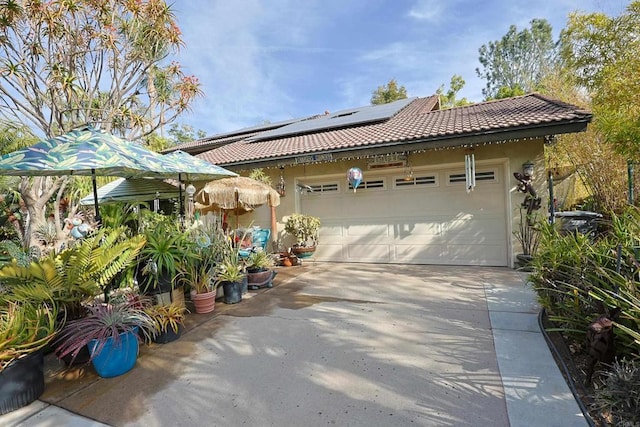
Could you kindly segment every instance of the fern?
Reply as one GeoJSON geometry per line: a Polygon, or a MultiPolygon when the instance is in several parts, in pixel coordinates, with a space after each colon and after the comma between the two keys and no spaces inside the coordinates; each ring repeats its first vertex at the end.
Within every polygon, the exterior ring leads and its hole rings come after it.
{"type": "Polygon", "coordinates": [[[52,254],[38,261],[34,261],[24,267],[14,260],[0,270],[0,279],[8,289],[8,293],[0,296],[0,302],[10,300],[39,302],[52,299],[64,305],[78,304],[101,293],[116,275],[132,263],[144,245],[145,241],[143,235],[130,238],[120,238],[124,235],[122,227],[110,230],[103,229],[74,246],[56,254],[52,254]]]}

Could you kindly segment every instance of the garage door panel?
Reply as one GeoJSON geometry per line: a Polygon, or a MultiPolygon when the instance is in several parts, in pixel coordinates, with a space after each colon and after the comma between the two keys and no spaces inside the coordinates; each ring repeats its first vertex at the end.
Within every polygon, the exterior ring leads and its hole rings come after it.
{"type": "Polygon", "coordinates": [[[343,230],[343,226],[341,223],[331,224],[326,224],[323,220],[322,226],[319,233],[319,239],[323,240],[328,239],[327,242],[336,237],[340,237],[344,234],[343,230]]]}
{"type": "Polygon", "coordinates": [[[441,264],[446,254],[445,246],[434,242],[427,246],[423,245],[395,245],[395,254],[394,258],[396,262],[401,263],[437,264],[441,264]]]}
{"type": "Polygon", "coordinates": [[[347,231],[346,235],[358,237],[363,236],[368,236],[375,237],[384,236],[385,238],[389,235],[388,230],[388,224],[364,224],[363,225],[355,224],[348,225],[346,231],[347,231]]]}
{"type": "Polygon", "coordinates": [[[473,218],[466,220],[455,220],[443,225],[443,229],[446,234],[449,241],[460,244],[466,243],[477,244],[483,244],[487,242],[491,242],[496,240],[499,242],[503,241],[504,233],[496,233],[496,230],[500,228],[502,224],[501,219],[491,218],[473,218]]]}
{"type": "Polygon", "coordinates": [[[452,265],[495,265],[501,261],[502,257],[506,257],[506,251],[503,250],[500,245],[483,245],[483,249],[469,245],[460,244],[458,245],[447,245],[447,257],[452,265]]]}
{"type": "Polygon", "coordinates": [[[441,227],[439,223],[401,222],[403,223],[397,223],[392,225],[393,229],[393,235],[398,244],[419,244],[432,243],[434,238],[439,238],[441,227]]]}
{"type": "Polygon", "coordinates": [[[316,251],[314,255],[316,259],[341,260],[345,258],[344,251],[345,246],[341,243],[326,243],[318,246],[316,251]]]}
{"type": "Polygon", "coordinates": [[[363,262],[388,262],[391,258],[391,247],[387,244],[362,245],[354,244],[350,244],[348,248],[347,256],[350,261],[355,260],[363,262]]]}

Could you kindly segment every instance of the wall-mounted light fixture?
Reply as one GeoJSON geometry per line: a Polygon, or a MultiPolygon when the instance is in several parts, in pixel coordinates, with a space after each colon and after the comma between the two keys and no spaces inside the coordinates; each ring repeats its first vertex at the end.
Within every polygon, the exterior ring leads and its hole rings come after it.
{"type": "Polygon", "coordinates": [[[523,175],[524,175],[529,178],[532,178],[534,173],[534,163],[533,163],[529,161],[525,163],[522,166],[523,175]]]}

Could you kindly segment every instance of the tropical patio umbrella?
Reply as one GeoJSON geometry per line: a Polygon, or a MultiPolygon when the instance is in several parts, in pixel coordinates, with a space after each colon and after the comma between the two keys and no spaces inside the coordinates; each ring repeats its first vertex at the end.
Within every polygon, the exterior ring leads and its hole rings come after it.
{"type": "Polygon", "coordinates": [[[234,177],[238,176],[237,174],[228,170],[213,164],[207,161],[180,150],[177,150],[170,153],[163,155],[164,160],[169,162],[167,168],[167,172],[172,171],[178,174],[178,179],[184,181],[190,182],[195,181],[205,181],[219,178],[234,177]]]}
{"type": "Polygon", "coordinates": [[[249,211],[260,205],[268,204],[271,208],[271,220],[272,236],[276,236],[275,223],[275,207],[280,204],[280,197],[276,190],[265,184],[251,178],[238,176],[230,178],[224,178],[207,183],[195,196],[195,201],[203,206],[214,207],[225,210],[231,210],[235,212],[236,218],[236,229],[238,226],[238,215],[243,211],[249,211]]]}
{"type": "Polygon", "coordinates": [[[179,190],[180,212],[183,213],[182,182],[184,181],[188,182],[199,181],[209,181],[220,178],[237,176],[237,174],[180,150],[177,150],[162,156],[170,163],[168,170],[177,171],[177,176],[179,183],[178,190],[179,190]]]}
{"type": "MultiPolygon", "coordinates": [[[[158,179],[134,178],[127,179],[123,178],[119,178],[97,189],[98,201],[101,204],[107,203],[124,202],[149,201],[157,198],[162,199],[178,198],[180,194],[178,187],[158,179]]],[[[91,205],[95,203],[94,195],[90,194],[80,200],[80,205],[91,205]]]]}
{"type": "MultiPolygon", "coordinates": [[[[0,157],[0,175],[29,176],[50,176],[77,175],[92,176],[96,218],[100,220],[95,175],[115,176],[131,178],[151,177],[158,178],[175,178],[182,170],[176,161],[167,160],[161,155],[132,142],[119,138],[104,131],[88,126],[13,152],[0,157]]],[[[237,174],[217,167],[202,172],[199,176],[203,179],[216,179],[222,176],[233,176],[237,174]]]]}

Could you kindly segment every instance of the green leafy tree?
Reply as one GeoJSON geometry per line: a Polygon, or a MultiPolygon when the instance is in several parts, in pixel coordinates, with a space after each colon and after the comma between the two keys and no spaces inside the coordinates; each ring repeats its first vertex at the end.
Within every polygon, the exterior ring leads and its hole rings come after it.
{"type": "Polygon", "coordinates": [[[168,133],[172,140],[171,142],[175,145],[193,141],[199,139],[205,138],[207,136],[205,131],[199,129],[196,131],[191,125],[185,124],[181,124],[173,123],[169,129],[168,133]]]}
{"type": "MultiPolygon", "coordinates": [[[[603,134],[594,126],[589,126],[585,132],[557,135],[557,143],[545,146],[546,161],[552,171],[559,170],[566,166],[570,166],[577,179],[577,185],[572,185],[573,190],[566,201],[564,208],[568,209],[585,197],[589,195],[592,203],[589,209],[604,213],[616,212],[621,213],[628,204],[627,183],[626,159],[615,151],[611,144],[607,144],[603,134]]],[[[558,67],[546,76],[541,83],[540,91],[545,94],[587,109],[591,109],[591,99],[583,88],[575,84],[574,74],[569,68],[558,67]]]]}
{"type": "MultiPolygon", "coordinates": [[[[50,1],[6,0],[0,9],[0,116],[28,126],[48,138],[61,134],[86,123],[90,123],[131,140],[151,133],[189,109],[190,103],[202,93],[197,78],[185,75],[178,63],[165,60],[182,45],[181,35],[172,10],[164,0],[122,0],[102,1],[80,0],[50,1]]],[[[47,177],[25,178],[20,183],[19,189],[29,214],[32,231],[45,223],[45,205],[53,196],[59,201],[67,181],[66,177],[53,178],[47,177]]]]}
{"type": "Polygon", "coordinates": [[[405,86],[398,86],[396,79],[391,79],[386,85],[380,86],[372,93],[371,102],[372,105],[376,105],[390,103],[398,100],[407,98],[407,92],[405,86]]]}
{"type": "Polygon", "coordinates": [[[534,19],[530,22],[531,28],[518,32],[516,25],[511,25],[506,35],[499,40],[490,42],[479,49],[479,61],[483,69],[476,68],[477,75],[487,82],[483,94],[487,100],[515,93],[534,91],[544,76],[553,66],[557,59],[557,44],[553,39],[551,25],[544,19],[534,19]]]}
{"type": "Polygon", "coordinates": [[[587,89],[591,93],[595,125],[618,152],[635,161],[640,160],[640,72],[640,1],[635,1],[630,3],[624,13],[616,17],[609,17],[602,13],[583,14],[577,13],[570,15],[567,27],[561,34],[561,46],[562,58],[572,71],[576,82],[587,89]]]}
{"type": "Polygon", "coordinates": [[[462,77],[458,75],[453,75],[450,82],[449,88],[445,95],[444,90],[444,85],[441,86],[436,92],[440,99],[440,107],[443,109],[451,108],[460,106],[469,105],[470,103],[466,98],[458,99],[457,96],[458,92],[463,88],[466,83],[462,77]]]}

